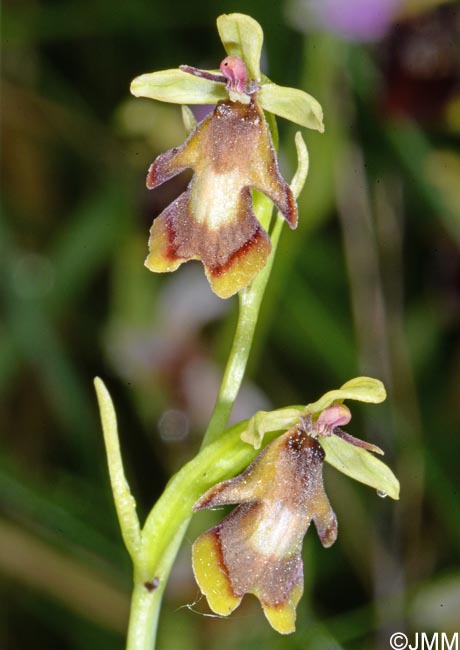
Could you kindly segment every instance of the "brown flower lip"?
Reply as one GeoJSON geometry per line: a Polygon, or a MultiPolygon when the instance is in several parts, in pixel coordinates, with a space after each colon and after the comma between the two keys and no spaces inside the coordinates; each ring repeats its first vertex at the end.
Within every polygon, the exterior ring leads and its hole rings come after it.
{"type": "Polygon", "coordinates": [[[315,523],[322,544],[327,548],[333,544],[337,535],[337,521],[324,490],[322,476],[324,453],[318,441],[308,434],[301,423],[268,445],[241,475],[217,485],[202,496],[194,507],[194,511],[229,504],[239,504],[220,524],[199,536],[193,547],[193,563],[196,579],[214,612],[228,614],[239,605],[243,596],[248,593],[256,595],[273,627],[282,633],[294,631],[295,609],[303,590],[303,567],[300,553],[303,539],[311,522],[315,523]]]}
{"type": "Polygon", "coordinates": [[[201,260],[212,289],[221,297],[229,297],[248,284],[264,266],[271,251],[271,242],[253,212],[251,190],[256,189],[269,197],[293,229],[297,224],[297,205],[292,191],[280,174],[268,126],[256,99],[252,98],[248,104],[226,100],[218,103],[213,113],[202,121],[183,144],[160,155],[151,166],[147,178],[147,188],[153,189],[189,167],[195,172],[186,191],[167,207],[154,221],[149,242],[150,252],[145,264],[153,271],[173,271],[183,262],[194,259],[201,260]]]}

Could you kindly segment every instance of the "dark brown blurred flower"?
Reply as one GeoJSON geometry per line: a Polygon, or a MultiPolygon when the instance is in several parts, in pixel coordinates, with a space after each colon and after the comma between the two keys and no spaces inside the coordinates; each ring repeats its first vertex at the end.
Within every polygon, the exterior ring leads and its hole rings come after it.
{"type": "Polygon", "coordinates": [[[413,117],[421,121],[430,121],[439,117],[449,100],[455,92],[460,93],[460,56],[459,52],[460,32],[460,7],[458,3],[451,3],[407,19],[395,25],[383,44],[385,61],[384,66],[386,86],[384,103],[387,111],[393,115],[413,117]]]}

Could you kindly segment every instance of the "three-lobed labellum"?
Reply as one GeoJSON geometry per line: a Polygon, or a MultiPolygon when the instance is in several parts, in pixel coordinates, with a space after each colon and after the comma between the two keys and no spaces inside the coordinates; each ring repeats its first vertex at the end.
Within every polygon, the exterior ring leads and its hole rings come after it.
{"type": "Polygon", "coordinates": [[[160,272],[173,271],[184,262],[195,259],[201,260],[213,291],[222,298],[227,298],[246,286],[265,265],[271,250],[270,239],[253,212],[251,189],[258,190],[270,198],[293,229],[297,224],[297,205],[292,190],[280,175],[268,125],[255,97],[249,97],[249,103],[228,100],[219,102],[212,114],[200,122],[183,145],[160,155],[150,167],[146,184],[151,190],[189,167],[195,171],[187,190],[168,206],[155,220],[152,226],[146,265],[150,270],[160,272]]]}
{"type": "Polygon", "coordinates": [[[193,547],[193,567],[197,581],[212,610],[220,615],[228,615],[239,605],[243,596],[249,592],[258,598],[271,625],[280,633],[289,633],[295,630],[296,607],[303,591],[303,569],[301,557],[302,542],[310,524],[314,522],[322,543],[326,548],[333,544],[337,535],[337,521],[324,490],[322,475],[324,453],[318,442],[306,432],[301,421],[297,426],[278,438],[262,451],[252,464],[241,475],[217,485],[203,495],[195,505],[194,510],[229,504],[239,504],[222,522],[199,537],[193,547]]]}

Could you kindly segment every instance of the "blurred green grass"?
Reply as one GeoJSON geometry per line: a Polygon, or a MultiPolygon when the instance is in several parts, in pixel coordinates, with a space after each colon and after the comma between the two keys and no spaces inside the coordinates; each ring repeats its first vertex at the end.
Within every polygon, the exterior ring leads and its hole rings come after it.
{"type": "MultiPolygon", "coordinates": [[[[131,576],[113,512],[92,383],[97,373],[109,384],[117,406],[127,470],[142,513],[146,514],[171,473],[196,450],[210,396],[201,395],[202,406],[191,403],[185,378],[217,358],[222,364],[231,338],[235,304],[229,303],[229,320],[219,313],[193,326],[167,319],[178,286],[169,278],[152,276],[142,267],[151,219],[180,191],[182,180],[152,195],[144,189],[145,168],[161,150],[179,143],[184,135],[178,108],[137,103],[129,97],[129,80],[139,73],[185,63],[211,68],[223,57],[213,23],[218,12],[243,11],[259,19],[266,32],[266,70],[275,81],[304,88],[322,102],[326,118],[326,134],[305,133],[311,159],[311,172],[300,201],[300,229],[284,233],[263,311],[250,368],[251,383],[276,407],[310,401],[356,374],[372,374],[384,380],[389,394],[386,406],[355,409],[351,431],[382,445],[403,486],[399,504],[388,503],[331,471],[326,476],[329,495],[340,521],[340,536],[334,548],[324,552],[311,532],[305,542],[306,583],[295,635],[278,638],[265,623],[253,598],[228,621],[201,616],[183,606],[198,599],[190,567],[190,544],[203,528],[203,518],[193,522],[166,595],[158,648],[168,650],[203,648],[385,648],[394,629],[452,631],[460,602],[460,511],[458,470],[460,407],[460,202],[457,185],[460,161],[459,69],[454,67],[458,91],[438,101],[427,85],[422,103],[435,104],[427,120],[408,102],[404,116],[391,109],[396,84],[387,60],[399,45],[393,32],[375,45],[351,43],[325,32],[302,33],[286,19],[287,3],[228,2],[218,7],[205,3],[36,2],[26,0],[4,6],[2,25],[2,214],[0,224],[0,421],[0,542],[0,647],[122,648],[131,576]],[[174,441],[161,434],[160,420],[173,408],[189,419],[188,435],[174,441]],[[174,329],[172,342],[161,337],[174,329]]],[[[282,164],[288,177],[293,163],[293,130],[280,123],[282,164]]],[[[445,39],[452,38],[448,22],[457,2],[422,13],[422,20],[445,20],[445,39]]],[[[207,612],[202,600],[193,609],[207,612]]]]}

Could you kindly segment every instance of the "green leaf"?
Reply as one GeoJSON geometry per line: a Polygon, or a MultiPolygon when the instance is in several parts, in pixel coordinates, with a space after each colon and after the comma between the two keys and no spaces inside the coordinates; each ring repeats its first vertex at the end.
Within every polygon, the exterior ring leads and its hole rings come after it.
{"type": "Polygon", "coordinates": [[[214,104],[227,97],[224,84],[218,83],[183,71],[179,69],[170,69],[162,71],[149,73],[138,76],[132,82],[130,88],[132,94],[137,97],[145,97],[161,101],[180,104],[214,104]]]}
{"type": "Polygon", "coordinates": [[[289,120],[304,127],[317,130],[321,133],[324,133],[323,114],[322,108],[318,101],[308,94],[301,90],[277,85],[273,83],[263,84],[257,95],[258,100],[263,109],[276,115],[289,120]]]}
{"type": "Polygon", "coordinates": [[[319,413],[327,408],[334,402],[350,399],[368,403],[378,403],[383,402],[386,398],[386,392],[383,383],[379,380],[367,377],[358,377],[346,382],[340,389],[330,391],[323,395],[320,399],[313,403],[307,405],[304,413],[309,414],[319,413]]]}
{"type": "Polygon", "coordinates": [[[259,449],[266,433],[281,430],[286,430],[292,427],[298,422],[304,411],[304,407],[300,406],[294,406],[272,411],[259,411],[251,418],[247,422],[247,426],[240,436],[243,441],[254,446],[255,449],[259,449]]]}
{"type": "Polygon", "coordinates": [[[247,66],[250,78],[260,82],[260,59],[263,42],[263,30],[257,21],[247,15],[236,13],[231,14],[223,14],[217,18],[217,28],[224,47],[228,55],[237,56],[243,60],[247,66]]]}
{"type": "Polygon", "coordinates": [[[348,476],[377,490],[382,497],[387,495],[398,501],[400,487],[399,482],[391,470],[380,460],[364,449],[354,446],[337,436],[333,435],[331,436],[320,436],[318,440],[325,452],[326,456],[325,460],[335,468],[348,476]]]}
{"type": "Polygon", "coordinates": [[[117,421],[114,407],[109,392],[100,378],[96,377],[94,381],[102,425],[112,491],[121,531],[125,545],[134,562],[141,552],[142,544],[140,526],[136,510],[136,503],[125,477],[118,435],[117,421]]]}

